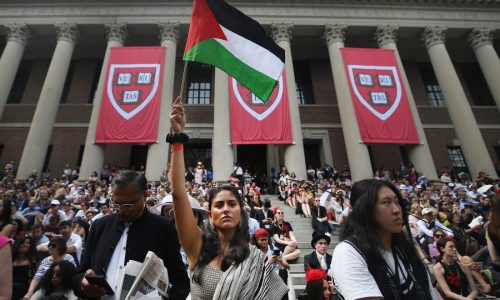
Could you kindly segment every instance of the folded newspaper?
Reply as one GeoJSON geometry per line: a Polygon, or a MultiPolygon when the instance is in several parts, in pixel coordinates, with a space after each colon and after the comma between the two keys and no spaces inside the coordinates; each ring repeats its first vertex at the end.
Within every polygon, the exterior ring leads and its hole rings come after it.
{"type": "Polygon", "coordinates": [[[158,299],[160,300],[164,297],[168,297],[169,287],[169,282],[168,273],[163,263],[163,260],[156,256],[153,252],[149,251],[146,256],[143,263],[131,260],[126,265],[119,276],[120,279],[116,294],[119,300],[158,299]]]}

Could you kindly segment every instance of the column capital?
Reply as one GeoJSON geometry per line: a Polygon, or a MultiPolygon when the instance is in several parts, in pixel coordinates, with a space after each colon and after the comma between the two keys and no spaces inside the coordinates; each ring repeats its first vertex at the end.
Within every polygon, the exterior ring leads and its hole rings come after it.
{"type": "Polygon", "coordinates": [[[468,40],[469,42],[471,47],[475,50],[483,45],[492,44],[493,34],[495,30],[495,28],[489,27],[474,27],[468,36],[468,40]]]}
{"type": "Polygon", "coordinates": [[[377,41],[378,47],[382,47],[389,43],[393,43],[396,44],[397,40],[397,33],[399,29],[399,25],[390,24],[386,24],[384,25],[377,25],[374,36],[375,40],[377,41]]]}
{"type": "Polygon", "coordinates": [[[329,46],[335,42],[339,42],[344,43],[345,39],[345,30],[347,29],[347,25],[345,24],[325,24],[325,29],[323,34],[323,38],[328,46],[329,46]]]}
{"type": "Polygon", "coordinates": [[[447,28],[442,26],[427,26],[424,30],[422,34],[422,39],[427,49],[437,44],[444,44],[445,42],[445,37],[447,28]]]}
{"type": "Polygon", "coordinates": [[[158,26],[160,30],[159,39],[160,37],[161,42],[168,40],[173,42],[176,43],[178,42],[180,35],[179,28],[180,30],[180,22],[158,22],[158,26]]]}
{"type": "Polygon", "coordinates": [[[76,24],[74,23],[61,23],[55,25],[56,29],[57,36],[57,40],[60,41],[64,40],[72,44],[75,44],[78,37],[78,28],[76,24]]]}
{"type": "Polygon", "coordinates": [[[105,24],[105,26],[107,34],[107,41],[116,41],[123,45],[128,36],[127,24],[123,22],[124,23],[111,23],[105,24]]]}
{"type": "Polygon", "coordinates": [[[293,31],[294,24],[290,23],[272,23],[271,26],[272,36],[273,40],[277,43],[281,41],[291,42],[292,38],[293,38],[292,33],[292,29],[293,31]]]}
{"type": "Polygon", "coordinates": [[[14,41],[19,43],[24,46],[28,43],[27,42],[30,37],[30,30],[27,24],[21,23],[13,23],[15,24],[11,24],[5,25],[7,32],[7,41],[14,41]]]}

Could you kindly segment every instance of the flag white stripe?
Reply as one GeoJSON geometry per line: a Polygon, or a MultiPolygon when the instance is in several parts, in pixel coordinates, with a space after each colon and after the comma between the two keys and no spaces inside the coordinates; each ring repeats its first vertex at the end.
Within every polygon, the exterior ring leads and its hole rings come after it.
{"type": "Polygon", "coordinates": [[[271,52],[257,44],[221,26],[220,26],[222,30],[227,38],[227,40],[215,39],[218,42],[242,62],[254,69],[278,81],[283,69],[284,63],[276,56],[271,52]]]}

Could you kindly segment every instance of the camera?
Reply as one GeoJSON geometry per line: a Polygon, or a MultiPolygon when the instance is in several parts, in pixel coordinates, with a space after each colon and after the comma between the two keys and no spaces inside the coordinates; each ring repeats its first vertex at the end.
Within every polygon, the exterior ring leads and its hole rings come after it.
{"type": "Polygon", "coordinates": [[[274,249],[273,251],[273,255],[276,256],[281,256],[281,251],[278,249],[274,249]]]}

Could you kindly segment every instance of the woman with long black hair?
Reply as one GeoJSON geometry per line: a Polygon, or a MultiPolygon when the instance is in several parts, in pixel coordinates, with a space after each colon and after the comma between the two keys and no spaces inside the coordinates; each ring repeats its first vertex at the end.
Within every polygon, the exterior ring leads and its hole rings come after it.
{"type": "Polygon", "coordinates": [[[191,293],[191,299],[195,300],[206,299],[239,299],[244,300],[257,299],[280,299],[289,290],[267,261],[267,256],[254,246],[249,244],[248,217],[243,207],[243,202],[236,188],[228,186],[222,186],[209,192],[209,209],[208,213],[210,220],[203,229],[198,227],[187,195],[185,191],[185,172],[183,144],[187,142],[187,136],[182,133],[186,122],[186,117],[180,96],[174,103],[170,116],[170,120],[173,133],[166,138],[172,144],[171,165],[170,175],[176,225],[180,240],[188,259],[189,268],[192,272],[191,293]]]}
{"type": "Polygon", "coordinates": [[[47,271],[42,278],[36,290],[31,299],[33,300],[56,299],[78,300],[72,289],[72,280],[76,272],[76,267],[72,263],[63,260],[54,263],[47,271]]]}
{"type": "Polygon", "coordinates": [[[352,211],[343,226],[340,238],[342,242],[334,250],[332,261],[333,276],[341,294],[346,299],[412,299],[427,300],[436,298],[425,267],[418,256],[414,245],[403,230],[403,224],[407,224],[407,212],[402,209],[404,200],[396,187],[388,181],[370,179],[357,182],[352,188],[350,201],[352,206],[352,211]]]}

